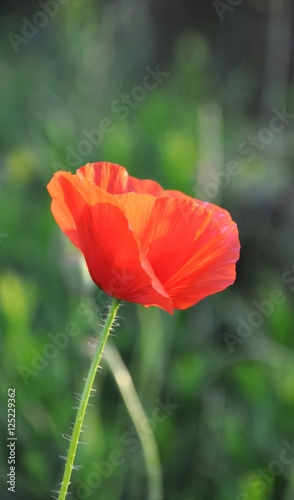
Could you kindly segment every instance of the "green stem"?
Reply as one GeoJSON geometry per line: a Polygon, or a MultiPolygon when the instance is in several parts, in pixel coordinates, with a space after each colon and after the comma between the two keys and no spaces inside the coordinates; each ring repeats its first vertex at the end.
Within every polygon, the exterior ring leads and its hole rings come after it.
{"type": "Polygon", "coordinates": [[[92,389],[95,377],[107,339],[118,310],[119,302],[117,299],[113,299],[100,337],[91,363],[82,395],[80,401],[76,418],[70,442],[70,444],[66,461],[64,473],[59,493],[58,500],[65,500],[70,482],[71,473],[74,465],[74,461],[81,431],[87,406],[92,389]]]}
{"type": "Polygon", "coordinates": [[[162,473],[158,449],[154,434],[139,398],[128,370],[115,346],[110,341],[106,347],[105,353],[107,361],[117,384],[120,390],[121,394],[135,427],[140,440],[145,460],[149,485],[149,491],[148,500],[162,500],[163,496],[162,473]]]}

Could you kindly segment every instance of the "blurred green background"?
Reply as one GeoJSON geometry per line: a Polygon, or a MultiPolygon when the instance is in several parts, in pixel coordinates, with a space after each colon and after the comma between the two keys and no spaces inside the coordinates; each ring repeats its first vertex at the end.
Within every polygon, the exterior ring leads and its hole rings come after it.
{"type": "MultiPolygon", "coordinates": [[[[42,0],[22,3],[14,1],[1,6],[0,107],[0,203],[1,453],[1,499],[48,500],[62,478],[63,459],[69,443],[61,436],[70,434],[70,424],[75,418],[75,393],[80,393],[90,360],[89,340],[95,335],[108,299],[90,283],[77,251],[66,241],[52,218],[46,186],[56,169],[74,170],[87,162],[103,160],[120,163],[135,177],[155,179],[168,189],[177,189],[227,208],[239,227],[242,250],[236,285],[172,317],[160,310],[127,304],[121,310],[122,319],[112,340],[129,370],[155,434],[163,468],[164,500],[292,500],[294,496],[294,357],[293,322],[294,262],[294,169],[293,5],[291,0],[211,1],[206,2],[154,0],[114,0],[108,1],[42,0]],[[7,492],[7,390],[16,387],[17,439],[16,494],[7,492]]],[[[112,375],[115,366],[103,360],[103,371],[97,375],[95,395],[88,410],[85,429],[76,462],[84,467],[72,474],[71,499],[139,500],[148,498],[148,483],[142,452],[131,420],[112,375]],[[104,462],[105,470],[93,488],[89,475],[104,462]]]]}

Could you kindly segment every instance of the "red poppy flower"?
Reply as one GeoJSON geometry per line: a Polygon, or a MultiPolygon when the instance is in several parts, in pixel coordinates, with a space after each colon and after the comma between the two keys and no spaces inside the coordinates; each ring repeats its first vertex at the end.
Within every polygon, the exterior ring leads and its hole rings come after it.
{"type": "Polygon", "coordinates": [[[166,191],[156,182],[149,180],[140,180],[129,176],[125,168],[116,164],[100,162],[85,165],[74,174],[62,171],[56,172],[47,187],[52,198],[51,208],[54,218],[64,233],[83,254],[93,281],[106,293],[119,299],[149,306],[154,305],[162,308],[170,313],[175,309],[186,309],[205,297],[222,290],[235,281],[235,264],[239,257],[240,246],[237,227],[227,211],[212,204],[194,199],[178,191],[166,191]]]}

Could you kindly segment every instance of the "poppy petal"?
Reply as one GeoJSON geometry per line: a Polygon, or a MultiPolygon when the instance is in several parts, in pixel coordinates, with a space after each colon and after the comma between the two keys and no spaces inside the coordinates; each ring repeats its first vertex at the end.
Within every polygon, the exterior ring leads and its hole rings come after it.
{"type": "Polygon", "coordinates": [[[89,183],[97,186],[107,192],[112,194],[121,193],[125,192],[128,181],[128,174],[127,170],[123,167],[117,164],[113,164],[108,162],[98,162],[86,164],[83,168],[82,166],[78,171],[79,175],[85,179],[83,180],[89,180],[89,183]]]}
{"type": "Polygon", "coordinates": [[[53,214],[64,233],[74,242],[78,239],[80,249],[84,255],[92,280],[105,292],[120,299],[143,304],[156,305],[172,313],[172,303],[160,282],[155,275],[146,255],[141,251],[136,235],[132,230],[118,199],[105,191],[97,187],[91,189],[91,183],[86,187],[80,182],[82,178],[88,179],[88,175],[73,180],[68,176],[59,175],[57,181],[60,185],[59,189],[54,185],[49,186],[49,190],[52,196],[57,193],[59,197],[58,209],[53,214]],[[66,226],[62,227],[62,204],[70,209],[73,225],[69,228],[69,219],[66,220],[66,226]],[[90,205],[86,203],[83,195],[87,195],[93,203],[96,198],[96,204],[90,205]],[[64,194],[61,199],[60,188],[64,194]]]}
{"type": "Polygon", "coordinates": [[[151,194],[155,196],[160,196],[165,195],[165,192],[159,184],[152,180],[143,180],[135,178],[129,175],[126,169],[120,165],[107,162],[97,162],[92,164],[88,164],[78,170],[79,175],[89,179],[97,186],[106,191],[112,194],[121,194],[131,192],[146,194],[151,194]]]}
{"type": "Polygon", "coordinates": [[[166,196],[165,190],[155,181],[151,180],[144,180],[135,178],[131,176],[129,176],[128,183],[128,192],[133,192],[143,194],[149,194],[158,197],[162,196],[166,196]]]}
{"type": "Polygon", "coordinates": [[[57,172],[47,187],[52,197],[52,212],[61,229],[82,252],[86,260],[90,274],[95,283],[107,293],[120,299],[139,303],[146,306],[155,305],[172,313],[173,308],[184,309],[196,303],[203,298],[211,294],[222,290],[235,281],[235,264],[238,259],[240,247],[237,228],[228,212],[210,203],[194,199],[178,191],[165,190],[153,180],[140,180],[128,175],[127,170],[119,165],[103,162],[99,162],[83,166],[73,175],[67,172],[57,172]]]}
{"type": "Polygon", "coordinates": [[[217,217],[226,219],[226,225],[220,225],[217,221],[216,212],[209,210],[204,206],[186,198],[181,199],[180,198],[159,198],[154,201],[152,209],[147,218],[138,225],[138,209],[132,216],[130,208],[126,208],[129,220],[133,224],[136,219],[135,229],[156,275],[172,299],[174,308],[184,309],[194,304],[206,296],[221,290],[232,284],[235,278],[234,264],[238,258],[239,252],[239,245],[236,225],[225,210],[218,209],[217,217]]]}
{"type": "Polygon", "coordinates": [[[81,250],[81,245],[74,220],[71,211],[70,206],[65,201],[64,192],[61,185],[60,181],[61,177],[66,178],[70,180],[73,178],[72,174],[68,172],[60,172],[55,173],[53,177],[47,186],[48,191],[52,198],[51,206],[51,210],[54,217],[57,223],[64,233],[67,234],[72,243],[76,246],[81,250]]]}

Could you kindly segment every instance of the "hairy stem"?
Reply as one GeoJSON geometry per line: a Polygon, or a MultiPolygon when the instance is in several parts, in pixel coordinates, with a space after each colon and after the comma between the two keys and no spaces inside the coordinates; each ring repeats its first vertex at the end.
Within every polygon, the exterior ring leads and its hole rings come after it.
{"type": "Polygon", "coordinates": [[[70,482],[71,473],[74,466],[74,461],[81,431],[87,406],[92,389],[95,377],[104,349],[106,342],[117,313],[119,305],[119,301],[117,299],[113,299],[100,337],[94,354],[86,380],[83,392],[80,400],[77,414],[70,442],[70,444],[66,461],[64,473],[59,493],[58,500],[65,500],[70,482]]]}

